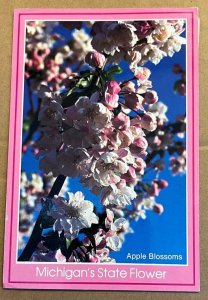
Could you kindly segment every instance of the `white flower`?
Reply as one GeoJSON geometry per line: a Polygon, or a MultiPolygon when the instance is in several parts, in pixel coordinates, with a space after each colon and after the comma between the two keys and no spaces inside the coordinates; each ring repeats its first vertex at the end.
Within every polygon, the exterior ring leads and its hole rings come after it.
{"type": "Polygon", "coordinates": [[[137,195],[133,188],[131,187],[126,186],[122,187],[118,188],[120,189],[115,188],[108,194],[104,197],[103,202],[103,203],[105,206],[110,205],[114,205],[122,207],[131,204],[131,200],[133,200],[137,195]]]}
{"type": "Polygon", "coordinates": [[[168,120],[167,115],[166,117],[166,113],[168,109],[168,107],[162,102],[160,101],[154,104],[149,106],[149,111],[155,114],[158,118],[160,120],[164,122],[167,122],[168,120]]]}
{"type": "Polygon", "coordinates": [[[91,39],[84,29],[77,30],[77,29],[72,33],[73,37],[71,45],[71,47],[75,56],[79,61],[84,60],[84,59],[86,55],[89,51],[93,50],[91,43],[91,39]]]}
{"type": "Polygon", "coordinates": [[[131,218],[135,219],[135,221],[139,221],[137,220],[141,218],[143,219],[146,219],[146,211],[149,210],[153,210],[156,203],[155,201],[155,197],[149,197],[143,198],[142,196],[138,196],[134,201],[133,205],[134,207],[134,209],[131,215],[131,218]]]}
{"type": "Polygon", "coordinates": [[[181,50],[181,46],[186,43],[186,39],[180,36],[176,35],[177,36],[174,36],[169,39],[164,46],[162,50],[166,52],[168,56],[172,57],[175,52],[179,52],[181,50]]]}
{"type": "Polygon", "coordinates": [[[119,47],[124,48],[131,48],[135,45],[138,40],[138,38],[136,34],[135,35],[136,29],[132,24],[129,24],[121,21],[119,22],[112,22],[108,28],[107,36],[107,40],[112,43],[113,43],[119,47]]]}
{"type": "Polygon", "coordinates": [[[152,210],[155,203],[155,198],[153,197],[149,197],[147,198],[143,198],[142,202],[142,206],[143,204],[144,209],[148,210],[152,210]]]}
{"type": "Polygon", "coordinates": [[[72,177],[72,178],[79,177],[88,176],[90,171],[91,163],[91,159],[89,154],[85,148],[79,148],[65,147],[64,149],[60,151],[59,155],[57,158],[58,166],[59,166],[61,170],[61,174],[72,177]]]}
{"type": "Polygon", "coordinates": [[[112,250],[115,251],[119,251],[122,245],[120,240],[118,236],[115,233],[114,235],[106,238],[106,246],[112,250]]]}
{"type": "Polygon", "coordinates": [[[97,103],[92,101],[87,97],[80,97],[75,104],[76,111],[76,115],[75,117],[77,121],[73,122],[75,123],[75,127],[79,129],[82,128],[87,127],[96,131],[100,131],[103,130],[110,121],[112,117],[112,113],[108,110],[108,108],[101,103],[97,103]]]}
{"type": "Polygon", "coordinates": [[[66,201],[65,198],[56,196],[52,199],[53,206],[49,214],[56,220],[53,227],[55,231],[59,231],[57,232],[61,233],[63,229],[65,237],[72,239],[76,238],[80,230],[84,228],[90,228],[92,224],[98,224],[98,218],[93,211],[93,203],[84,199],[83,193],[79,191],[74,194],[72,193],[68,193],[69,197],[69,202],[66,201]]]}
{"type": "Polygon", "coordinates": [[[142,128],[143,128],[151,132],[155,130],[156,130],[157,126],[157,122],[155,114],[151,113],[152,112],[148,112],[142,117],[141,124],[142,128]]]}
{"type": "Polygon", "coordinates": [[[174,33],[174,28],[171,24],[165,23],[167,24],[161,24],[156,26],[155,30],[152,32],[152,36],[153,40],[154,41],[158,43],[163,43],[167,41],[174,33]]]}
{"type": "Polygon", "coordinates": [[[110,229],[109,230],[106,235],[106,246],[114,251],[116,251],[120,250],[121,247],[124,240],[124,238],[123,234],[127,228],[126,226],[127,220],[124,218],[120,218],[116,219],[113,223],[114,215],[114,213],[108,209],[106,211],[107,215],[106,222],[106,227],[110,229]]]}
{"type": "Polygon", "coordinates": [[[138,205],[138,210],[133,213],[133,219],[134,217],[135,221],[138,221],[140,218],[145,219],[146,219],[146,213],[145,209],[142,209],[142,205],[140,205],[140,208],[138,205]]]}
{"type": "Polygon", "coordinates": [[[79,44],[87,42],[88,41],[90,37],[89,36],[84,29],[79,29],[81,30],[75,29],[73,33],[72,34],[73,38],[77,41],[81,43],[79,44]]]}
{"type": "Polygon", "coordinates": [[[166,52],[163,51],[158,48],[158,46],[150,44],[146,44],[141,50],[142,56],[142,61],[139,63],[143,64],[148,60],[149,60],[156,65],[157,64],[159,63],[164,56],[167,56],[166,52]]]}
{"type": "Polygon", "coordinates": [[[99,159],[93,162],[91,170],[93,174],[94,179],[102,186],[113,186],[120,181],[120,178],[121,174],[125,174],[128,170],[128,165],[124,162],[120,160],[119,159],[118,155],[114,152],[107,152],[103,154],[102,154],[99,159]]]}
{"type": "Polygon", "coordinates": [[[130,227],[130,223],[127,219],[126,222],[124,222],[122,227],[120,231],[118,232],[118,236],[122,244],[124,243],[126,234],[130,233],[134,233],[133,229],[130,227]]]}

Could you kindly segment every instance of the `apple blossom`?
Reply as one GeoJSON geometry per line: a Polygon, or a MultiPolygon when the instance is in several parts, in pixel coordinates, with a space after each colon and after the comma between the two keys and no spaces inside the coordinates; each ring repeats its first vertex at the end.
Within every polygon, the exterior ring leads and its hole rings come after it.
{"type": "Polygon", "coordinates": [[[145,103],[149,104],[153,104],[157,102],[158,101],[158,97],[156,92],[152,90],[150,91],[149,89],[145,94],[145,103]]]}
{"type": "Polygon", "coordinates": [[[53,227],[54,231],[58,231],[59,233],[64,229],[64,234],[67,238],[72,239],[76,238],[79,232],[83,228],[87,228],[91,227],[91,224],[98,224],[98,217],[94,214],[93,210],[93,206],[92,202],[85,200],[82,192],[77,192],[74,194],[68,192],[69,198],[68,203],[65,198],[61,197],[55,196],[52,200],[53,207],[49,213],[50,216],[56,220],[53,227]]]}
{"type": "Polygon", "coordinates": [[[137,79],[142,82],[148,80],[149,76],[150,76],[151,72],[148,68],[144,67],[137,67],[133,69],[134,74],[137,79]]]}
{"type": "Polygon", "coordinates": [[[155,130],[157,127],[157,122],[156,117],[153,113],[149,112],[145,113],[141,120],[141,124],[142,128],[147,130],[151,132],[155,130]]]}
{"type": "Polygon", "coordinates": [[[113,186],[120,181],[120,175],[126,173],[128,169],[128,165],[124,162],[120,160],[117,154],[113,152],[107,152],[103,154],[102,154],[98,160],[93,162],[91,169],[94,179],[102,186],[113,186]]]}
{"type": "Polygon", "coordinates": [[[89,65],[93,67],[102,68],[105,62],[105,56],[100,53],[96,51],[92,51],[88,52],[88,53],[85,58],[85,62],[89,64],[89,65]]]}

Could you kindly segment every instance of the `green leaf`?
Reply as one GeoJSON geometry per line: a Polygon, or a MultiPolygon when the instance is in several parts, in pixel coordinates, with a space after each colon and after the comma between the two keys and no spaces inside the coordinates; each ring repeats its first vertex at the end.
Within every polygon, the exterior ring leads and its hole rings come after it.
{"type": "Polygon", "coordinates": [[[86,76],[84,76],[78,80],[76,84],[68,91],[67,96],[71,95],[76,89],[84,89],[88,87],[89,87],[92,82],[93,78],[93,76],[94,75],[90,74],[86,76]]]}
{"type": "Polygon", "coordinates": [[[28,121],[24,121],[23,126],[23,130],[24,132],[29,130],[30,126],[29,122],[28,121]]]}
{"type": "Polygon", "coordinates": [[[123,70],[120,66],[116,65],[112,67],[107,71],[107,76],[111,78],[115,75],[117,74],[121,74],[123,71],[123,70]]]}
{"type": "Polygon", "coordinates": [[[67,250],[69,248],[71,244],[71,240],[70,240],[66,238],[66,244],[67,250]]]}
{"type": "Polygon", "coordinates": [[[93,75],[88,75],[88,76],[81,78],[76,85],[78,88],[84,88],[89,87],[90,83],[91,84],[93,77],[93,75]]]}

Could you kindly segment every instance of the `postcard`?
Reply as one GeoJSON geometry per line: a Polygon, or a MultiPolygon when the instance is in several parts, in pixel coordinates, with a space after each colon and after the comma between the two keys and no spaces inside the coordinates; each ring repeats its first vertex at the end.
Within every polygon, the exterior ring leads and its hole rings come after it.
{"type": "Polygon", "coordinates": [[[14,13],[13,53],[11,90],[9,142],[4,254],[4,288],[29,289],[167,291],[199,291],[199,264],[198,169],[198,13],[197,8],[140,8],[134,9],[17,9],[14,13]]]}

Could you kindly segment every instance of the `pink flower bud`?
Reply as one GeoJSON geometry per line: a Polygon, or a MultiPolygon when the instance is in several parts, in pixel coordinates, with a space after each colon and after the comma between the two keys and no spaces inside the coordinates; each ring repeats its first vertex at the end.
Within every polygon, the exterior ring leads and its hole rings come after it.
{"type": "Polygon", "coordinates": [[[136,173],[134,168],[130,166],[128,172],[128,173],[132,178],[136,178],[136,173]]]}
{"type": "Polygon", "coordinates": [[[166,180],[160,179],[161,180],[157,180],[153,181],[156,182],[159,188],[162,189],[166,188],[168,186],[168,182],[166,180]]]}
{"type": "Polygon", "coordinates": [[[112,95],[117,94],[121,91],[121,89],[118,83],[117,82],[112,80],[113,81],[109,81],[106,85],[106,92],[112,95]]]}
{"type": "Polygon", "coordinates": [[[92,51],[88,52],[88,53],[85,58],[85,62],[89,64],[89,65],[93,67],[102,68],[105,62],[105,56],[102,54],[96,51],[92,51]]]}
{"type": "Polygon", "coordinates": [[[116,116],[113,118],[112,122],[115,127],[116,128],[120,129],[122,128],[126,128],[130,126],[130,120],[129,116],[127,116],[123,113],[122,112],[120,113],[116,116]]]}
{"type": "Polygon", "coordinates": [[[130,166],[129,169],[126,174],[121,175],[122,179],[123,179],[127,182],[134,185],[136,181],[137,176],[136,175],[135,169],[134,168],[130,166]]]}
{"type": "Polygon", "coordinates": [[[40,149],[36,148],[33,150],[34,155],[38,155],[40,151],[38,150],[40,149]]]}
{"type": "Polygon", "coordinates": [[[127,156],[128,155],[128,151],[124,148],[121,148],[117,150],[116,153],[119,157],[119,158],[123,158],[127,156]]]}
{"type": "Polygon", "coordinates": [[[158,97],[157,92],[156,92],[152,90],[151,91],[147,91],[145,95],[145,103],[149,104],[153,104],[157,102],[158,101],[158,97]]]}
{"type": "Polygon", "coordinates": [[[27,145],[23,145],[22,150],[22,151],[24,154],[27,150],[27,145]]]}
{"type": "Polygon", "coordinates": [[[117,94],[115,94],[105,93],[105,94],[104,98],[103,103],[109,110],[113,110],[114,108],[118,107],[118,100],[119,98],[117,94]]]}
{"type": "Polygon", "coordinates": [[[161,214],[164,212],[164,208],[163,205],[156,203],[153,208],[154,212],[155,212],[160,215],[161,214]]]}
{"type": "Polygon", "coordinates": [[[149,112],[147,113],[142,117],[141,124],[142,128],[146,129],[147,130],[152,132],[153,131],[157,128],[157,121],[156,117],[153,113],[149,112]]]}
{"type": "Polygon", "coordinates": [[[136,29],[137,29],[136,33],[138,37],[139,38],[141,39],[145,37],[151,33],[154,29],[154,28],[150,21],[135,21],[133,24],[136,29]]]}

